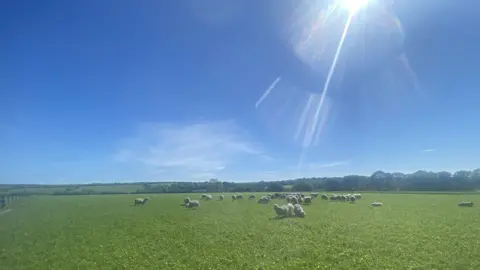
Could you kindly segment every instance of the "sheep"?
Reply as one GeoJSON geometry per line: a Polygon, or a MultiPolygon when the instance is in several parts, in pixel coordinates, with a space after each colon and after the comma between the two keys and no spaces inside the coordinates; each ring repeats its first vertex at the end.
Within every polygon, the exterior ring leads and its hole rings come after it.
{"type": "Polygon", "coordinates": [[[150,199],[148,198],[136,198],[134,202],[135,205],[143,205],[150,199]]]}
{"type": "Polygon", "coordinates": [[[306,214],[301,205],[299,204],[295,204],[294,206],[294,210],[295,216],[303,218],[307,215],[306,214]]]}
{"type": "Polygon", "coordinates": [[[312,199],[315,198],[317,198],[318,197],[318,193],[314,192],[312,193],[311,194],[312,199]]]}
{"type": "Polygon", "coordinates": [[[469,207],[473,207],[473,202],[467,201],[469,202],[465,201],[461,201],[463,202],[458,203],[458,206],[465,207],[463,206],[469,207]]]}
{"type": "Polygon", "coordinates": [[[232,196],[232,201],[236,200],[236,198],[237,198],[235,194],[233,195],[232,196]]]}
{"type": "Polygon", "coordinates": [[[219,198],[220,201],[223,201],[224,199],[224,195],[220,195],[219,198]]]}
{"type": "Polygon", "coordinates": [[[236,199],[239,200],[243,200],[244,198],[242,194],[240,194],[236,196],[236,199]]]}
{"type": "Polygon", "coordinates": [[[267,203],[271,200],[266,196],[262,196],[258,201],[257,203],[264,204],[269,204],[267,203]]]}
{"type": "Polygon", "coordinates": [[[294,215],[294,205],[290,203],[289,203],[286,205],[287,209],[287,217],[293,217],[294,215]]]}
{"type": "MultiPolygon", "coordinates": [[[[329,198],[330,200],[335,201],[339,200],[339,196],[335,194],[332,194],[329,198]]],[[[323,199],[323,194],[322,197],[323,199]]]]}
{"type": "Polygon", "coordinates": [[[328,195],[324,194],[322,194],[321,197],[322,200],[328,200],[329,199],[328,195]]]}
{"type": "Polygon", "coordinates": [[[357,199],[361,199],[362,197],[362,195],[357,193],[352,195],[357,199]]]}
{"type": "Polygon", "coordinates": [[[371,206],[375,207],[379,207],[384,205],[380,202],[373,202],[371,205],[371,206]]]}
{"type": "Polygon", "coordinates": [[[356,199],[356,197],[355,196],[351,196],[350,198],[350,202],[353,203],[355,203],[356,199]]]}
{"type": "Polygon", "coordinates": [[[188,208],[195,208],[200,206],[200,202],[197,200],[192,200],[187,204],[185,204],[185,207],[188,208]]]}
{"type": "Polygon", "coordinates": [[[299,197],[298,199],[298,203],[303,203],[304,202],[304,198],[303,197],[299,197]]]}
{"type": "Polygon", "coordinates": [[[312,200],[313,198],[309,196],[306,196],[303,198],[304,204],[311,204],[312,202],[312,200]]]}
{"type": "Polygon", "coordinates": [[[294,216],[294,206],[291,204],[289,203],[286,205],[279,206],[278,204],[274,204],[274,206],[273,207],[278,217],[290,217],[294,216]]]}
{"type": "Polygon", "coordinates": [[[184,199],[184,203],[185,205],[189,203],[191,199],[188,197],[187,197],[184,199]]]}
{"type": "Polygon", "coordinates": [[[256,198],[256,196],[254,195],[250,195],[248,199],[251,200],[256,198]]]}
{"type": "Polygon", "coordinates": [[[286,205],[279,206],[278,204],[274,204],[273,207],[273,208],[276,213],[278,217],[286,217],[287,215],[288,207],[287,209],[286,205]]]}
{"type": "Polygon", "coordinates": [[[205,199],[206,200],[212,200],[213,199],[212,195],[208,194],[206,194],[205,199]]]}
{"type": "Polygon", "coordinates": [[[297,197],[295,196],[291,196],[290,199],[290,203],[294,204],[298,204],[299,201],[297,197]]]}
{"type": "Polygon", "coordinates": [[[286,195],[284,194],[280,194],[279,197],[281,199],[286,199],[286,195]]]}
{"type": "Polygon", "coordinates": [[[207,194],[202,194],[201,197],[201,199],[205,199],[207,196],[207,194]]]}

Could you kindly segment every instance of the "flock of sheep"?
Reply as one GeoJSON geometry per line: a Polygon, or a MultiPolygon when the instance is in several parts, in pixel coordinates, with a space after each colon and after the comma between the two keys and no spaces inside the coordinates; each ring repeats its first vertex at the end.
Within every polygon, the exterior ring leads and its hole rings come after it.
{"type": "MultiPolygon", "coordinates": [[[[279,193],[269,194],[260,197],[256,202],[260,204],[268,204],[273,199],[285,199],[288,204],[282,205],[274,204],[273,208],[278,218],[293,217],[305,218],[306,214],[302,206],[305,205],[311,204],[313,199],[317,198],[319,194],[315,192],[308,195],[301,193],[279,193]]],[[[342,195],[332,194],[330,197],[326,194],[322,194],[321,197],[324,200],[347,202],[353,203],[357,200],[362,198],[362,194],[348,194],[342,195]]],[[[200,200],[193,200],[188,197],[184,199],[184,206],[187,208],[196,208],[200,206],[200,200]]],[[[243,200],[244,198],[242,194],[232,194],[232,201],[243,200]]],[[[212,200],[213,196],[210,194],[201,194],[201,200],[212,200]]],[[[256,200],[256,195],[248,195],[248,200],[256,200]]],[[[221,201],[225,200],[225,196],[220,194],[218,200],[221,201]]],[[[371,205],[374,206],[380,206],[376,202],[371,205]]]]}
{"type": "MultiPolygon", "coordinates": [[[[319,194],[315,192],[308,196],[302,193],[280,193],[268,194],[265,196],[261,196],[256,203],[263,204],[268,204],[273,199],[285,199],[288,204],[282,205],[274,204],[273,208],[278,218],[291,217],[299,217],[304,218],[306,215],[302,205],[306,205],[311,204],[313,199],[317,198],[319,194]]],[[[353,203],[362,198],[361,194],[355,193],[357,194],[333,194],[329,196],[326,194],[321,194],[320,197],[323,200],[327,200],[341,202],[348,202],[353,203]]],[[[200,200],[192,200],[188,197],[184,199],[183,206],[187,208],[195,208],[200,207],[200,200]]],[[[135,205],[143,205],[150,199],[147,197],[145,198],[135,198],[135,205]]],[[[472,207],[474,202],[467,201],[463,201],[457,204],[462,207],[472,207]]],[[[243,200],[244,198],[242,194],[232,194],[232,201],[243,200]]],[[[202,194],[200,199],[208,201],[213,199],[212,194],[202,194]]],[[[377,207],[384,206],[381,202],[373,202],[370,206],[377,207]]],[[[255,200],[257,195],[251,195],[247,197],[250,200],[255,200]]],[[[223,195],[219,195],[219,201],[223,201],[226,197],[223,195]]]]}

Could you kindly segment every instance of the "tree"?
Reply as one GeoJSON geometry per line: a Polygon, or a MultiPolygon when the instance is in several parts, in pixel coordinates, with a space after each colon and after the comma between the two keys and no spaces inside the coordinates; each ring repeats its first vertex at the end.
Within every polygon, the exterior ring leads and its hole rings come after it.
{"type": "Polygon", "coordinates": [[[275,182],[273,183],[271,183],[267,185],[267,191],[272,192],[283,192],[284,190],[284,186],[279,183],[275,182]]]}
{"type": "Polygon", "coordinates": [[[313,189],[313,188],[310,184],[305,181],[302,181],[297,183],[292,186],[292,191],[312,191],[313,189]]]}

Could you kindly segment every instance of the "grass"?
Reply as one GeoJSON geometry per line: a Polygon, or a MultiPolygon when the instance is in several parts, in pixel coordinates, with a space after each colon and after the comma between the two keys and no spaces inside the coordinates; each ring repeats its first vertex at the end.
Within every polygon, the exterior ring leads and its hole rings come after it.
{"type": "MultiPolygon", "coordinates": [[[[480,269],[480,212],[477,207],[460,209],[456,204],[462,200],[478,201],[476,195],[460,195],[384,194],[365,194],[365,198],[354,204],[316,200],[304,208],[308,216],[304,219],[294,218],[279,220],[269,220],[274,214],[272,205],[261,205],[249,200],[231,202],[229,195],[224,202],[215,201],[201,202],[201,207],[195,210],[180,207],[185,195],[149,195],[152,200],[142,207],[131,207],[135,195],[73,196],[37,196],[14,202],[11,207],[12,211],[0,217],[0,259],[1,269],[241,269],[480,269]],[[368,205],[375,200],[385,203],[383,207],[373,208],[368,205]]],[[[200,194],[192,194],[191,198],[198,198],[200,194]]]]}

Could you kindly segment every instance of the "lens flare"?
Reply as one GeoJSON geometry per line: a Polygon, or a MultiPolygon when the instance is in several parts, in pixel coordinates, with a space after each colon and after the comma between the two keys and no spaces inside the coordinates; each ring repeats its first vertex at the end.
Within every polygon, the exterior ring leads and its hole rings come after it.
{"type": "Polygon", "coordinates": [[[369,0],[338,0],[338,6],[343,9],[346,9],[351,15],[355,14],[358,10],[365,6],[369,3],[369,0]]]}

